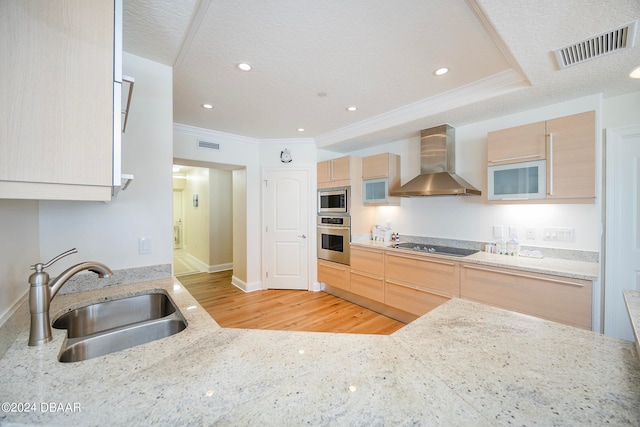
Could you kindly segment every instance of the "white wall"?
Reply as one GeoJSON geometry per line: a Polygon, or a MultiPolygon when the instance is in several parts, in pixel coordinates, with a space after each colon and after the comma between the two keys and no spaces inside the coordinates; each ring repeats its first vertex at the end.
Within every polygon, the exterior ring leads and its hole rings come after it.
{"type": "MultiPolygon", "coordinates": [[[[600,179],[598,185],[598,198],[595,204],[495,205],[487,203],[484,196],[465,196],[410,198],[402,198],[400,207],[378,207],[376,223],[383,224],[390,220],[392,228],[401,234],[488,242],[497,240],[492,236],[492,225],[503,225],[507,234],[507,226],[518,226],[520,242],[526,245],[592,251],[600,251],[600,179]],[[562,227],[573,227],[575,231],[575,242],[548,242],[542,240],[542,228],[547,226],[562,227]],[[537,237],[533,240],[525,239],[525,227],[535,227],[537,237]]],[[[597,117],[601,117],[601,96],[595,95],[512,115],[456,127],[456,173],[486,194],[487,132],[519,125],[578,113],[596,109],[597,117]]],[[[402,155],[402,184],[419,174],[419,137],[351,153],[360,156],[364,156],[388,151],[402,155]]],[[[600,177],[601,150],[600,135],[597,134],[597,173],[600,177]]]]}
{"type": "Polygon", "coordinates": [[[98,202],[70,202],[40,201],[40,258],[46,260],[71,247],[77,247],[79,253],[59,262],[51,268],[50,274],[56,274],[72,263],[89,260],[102,262],[114,269],[119,269],[172,263],[172,123],[173,119],[172,90],[172,68],[126,53],[123,56],[123,73],[136,79],[126,133],[122,135],[122,172],[135,175],[133,183],[110,204],[98,202]],[[148,237],[152,239],[152,253],[143,255],[138,254],[138,237],[148,237]]]}
{"type": "Polygon", "coordinates": [[[24,296],[29,290],[28,278],[32,272],[29,267],[37,262],[46,261],[40,258],[39,249],[38,201],[26,200],[0,200],[0,319],[4,316],[14,304],[24,296]]]}
{"type": "Polygon", "coordinates": [[[226,265],[233,263],[233,191],[232,172],[218,169],[209,169],[210,213],[209,246],[209,265],[215,268],[226,265]]]}
{"type": "Polygon", "coordinates": [[[619,127],[628,125],[632,125],[640,123],[640,91],[606,99],[603,102],[603,118],[602,123],[604,129],[619,127]]]}

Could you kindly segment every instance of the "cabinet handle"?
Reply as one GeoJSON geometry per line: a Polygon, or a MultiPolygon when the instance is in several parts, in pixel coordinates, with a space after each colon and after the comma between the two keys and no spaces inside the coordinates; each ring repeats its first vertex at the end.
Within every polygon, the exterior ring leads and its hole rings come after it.
{"type": "Polygon", "coordinates": [[[418,291],[427,292],[422,289],[417,287],[408,285],[403,283],[401,283],[388,279],[385,281],[390,284],[418,291]]]}
{"type": "Polygon", "coordinates": [[[351,273],[354,274],[355,274],[373,279],[379,280],[383,279],[383,277],[370,274],[364,272],[356,271],[355,272],[352,268],[351,273]]]}
{"type": "Polygon", "coordinates": [[[553,134],[549,132],[548,136],[549,142],[549,162],[548,160],[549,168],[549,195],[552,196],[554,195],[553,176],[554,178],[553,169],[553,134]]]}
{"type": "Polygon", "coordinates": [[[544,277],[541,277],[519,273],[515,273],[492,269],[462,264],[463,267],[469,269],[494,273],[525,278],[541,280],[556,283],[569,285],[581,287],[584,287],[584,285],[580,283],[548,278],[544,277]]]}
{"type": "Polygon", "coordinates": [[[540,157],[540,154],[535,154],[533,155],[521,156],[517,157],[507,158],[492,160],[489,162],[494,163],[506,162],[508,161],[521,160],[535,158],[540,157]]]}
{"type": "Polygon", "coordinates": [[[407,255],[396,253],[392,254],[387,255],[389,256],[394,256],[402,258],[411,259],[428,262],[432,263],[445,265],[453,267],[455,267],[456,264],[453,262],[449,262],[445,261],[435,260],[431,258],[426,257],[420,257],[407,255]]]}

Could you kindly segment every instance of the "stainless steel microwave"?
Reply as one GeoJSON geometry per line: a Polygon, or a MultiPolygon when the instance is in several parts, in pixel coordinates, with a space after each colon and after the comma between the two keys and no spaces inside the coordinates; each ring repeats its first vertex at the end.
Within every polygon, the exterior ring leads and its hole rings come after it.
{"type": "Polygon", "coordinates": [[[349,197],[349,188],[344,188],[342,189],[338,189],[318,190],[318,213],[322,214],[325,213],[329,213],[333,214],[340,213],[346,214],[349,213],[349,206],[350,202],[349,197]]]}
{"type": "Polygon", "coordinates": [[[507,164],[488,167],[488,200],[513,200],[542,199],[546,198],[546,160],[535,161],[507,164]]]}

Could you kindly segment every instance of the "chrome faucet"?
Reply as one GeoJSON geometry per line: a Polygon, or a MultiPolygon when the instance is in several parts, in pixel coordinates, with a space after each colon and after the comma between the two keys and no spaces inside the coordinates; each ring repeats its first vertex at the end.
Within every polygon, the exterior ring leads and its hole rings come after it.
{"type": "Polygon", "coordinates": [[[31,274],[29,278],[30,287],[29,298],[29,302],[31,317],[30,333],[28,346],[38,346],[46,343],[52,340],[49,310],[51,301],[58,291],[66,282],[80,271],[87,270],[94,272],[101,278],[110,277],[113,273],[106,265],[96,262],[86,262],[80,263],[69,268],[63,272],[49,284],[49,274],[43,270],[64,257],[72,254],[77,253],[76,247],[60,254],[45,264],[38,263],[29,267],[36,272],[31,274]]]}

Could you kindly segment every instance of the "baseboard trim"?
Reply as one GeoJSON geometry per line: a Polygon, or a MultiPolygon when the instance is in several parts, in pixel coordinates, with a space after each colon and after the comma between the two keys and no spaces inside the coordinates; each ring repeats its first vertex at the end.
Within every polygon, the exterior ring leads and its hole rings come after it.
{"type": "Polygon", "coordinates": [[[233,275],[232,278],[232,284],[241,290],[248,293],[249,292],[257,291],[262,289],[262,287],[261,282],[256,282],[248,283],[238,278],[237,276],[233,275]]]}

